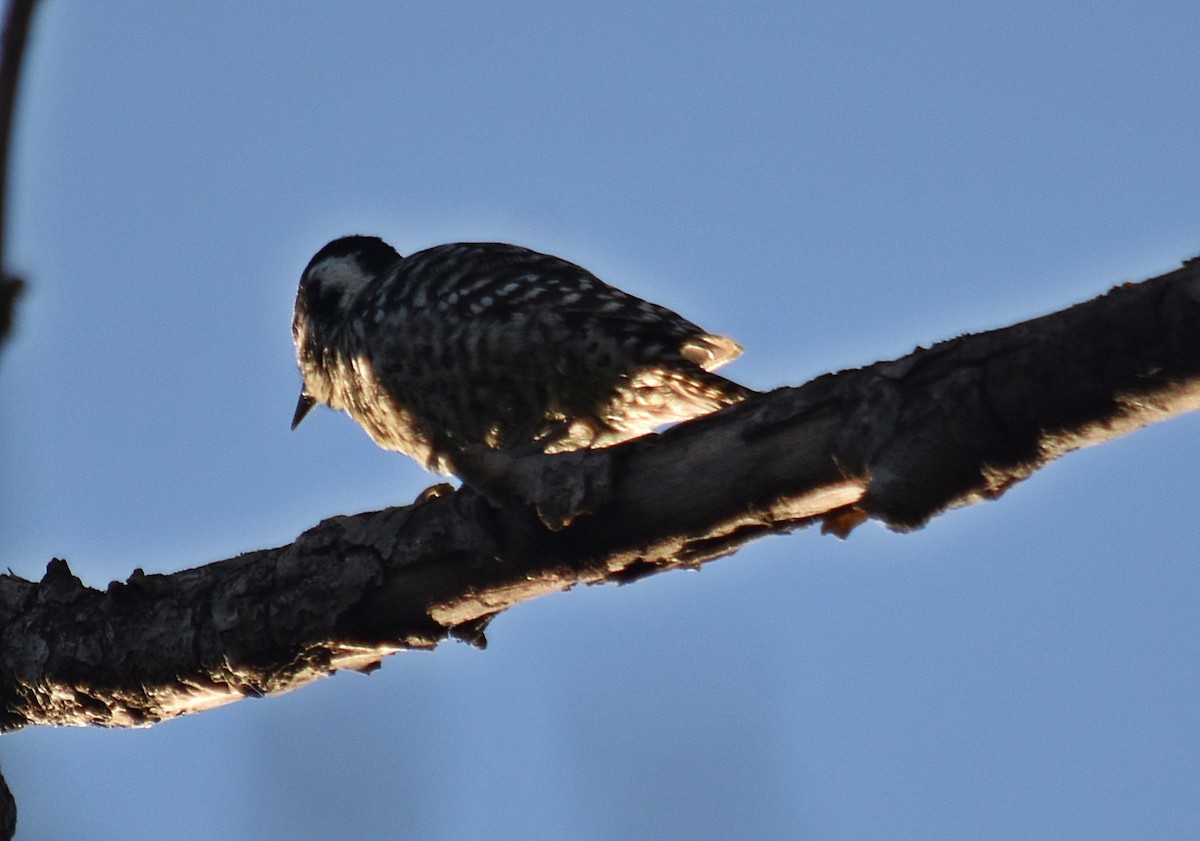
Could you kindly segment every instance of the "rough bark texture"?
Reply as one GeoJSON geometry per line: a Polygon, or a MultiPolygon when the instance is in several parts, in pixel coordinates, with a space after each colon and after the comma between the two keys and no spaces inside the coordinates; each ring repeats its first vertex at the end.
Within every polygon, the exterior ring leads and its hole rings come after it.
{"type": "Polygon", "coordinates": [[[0,727],[8,731],[32,724],[138,726],[246,697],[291,689],[340,668],[373,669],[382,657],[401,648],[427,648],[452,635],[480,644],[489,617],[517,603],[581,583],[618,582],[728,554],[752,538],[820,521],[841,535],[870,515],[897,529],[913,529],[946,508],[992,498],[1064,452],[1113,438],[1160,419],[1200,407],[1200,260],[1168,275],[1120,287],[1086,304],[1001,330],[951,340],[900,359],[819,378],[803,387],[778,389],[720,413],[619,447],[501,465],[488,497],[470,488],[434,496],[416,505],[326,520],[288,546],[256,552],[172,575],[135,575],[103,592],[84,587],[63,561],[53,561],[40,583],[0,575],[0,727]]]}

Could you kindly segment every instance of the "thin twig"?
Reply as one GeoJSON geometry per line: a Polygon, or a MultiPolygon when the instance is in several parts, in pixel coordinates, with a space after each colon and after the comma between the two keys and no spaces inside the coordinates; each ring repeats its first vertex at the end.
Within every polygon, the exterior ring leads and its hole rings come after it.
{"type": "MultiPolygon", "coordinates": [[[[9,272],[5,249],[7,226],[7,193],[12,129],[19,81],[29,31],[37,0],[10,0],[0,41],[0,345],[7,338],[12,325],[15,302],[24,285],[23,279],[9,272]]],[[[12,794],[4,779],[0,775],[0,839],[7,841],[15,834],[17,807],[12,794]]]]}
{"type": "Polygon", "coordinates": [[[23,286],[23,279],[9,272],[6,252],[8,175],[10,171],[10,148],[15,106],[24,54],[34,10],[37,0],[11,0],[8,7],[2,35],[2,47],[0,51],[0,342],[6,337],[11,327],[14,302],[23,286]]]}

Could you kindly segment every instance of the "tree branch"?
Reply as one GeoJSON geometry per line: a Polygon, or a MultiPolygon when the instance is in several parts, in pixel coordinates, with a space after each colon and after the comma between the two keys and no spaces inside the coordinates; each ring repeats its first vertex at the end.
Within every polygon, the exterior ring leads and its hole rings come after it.
{"type": "MultiPolygon", "coordinates": [[[[37,0],[10,0],[0,38],[0,348],[6,342],[12,327],[16,301],[25,285],[23,279],[9,272],[6,247],[8,178],[10,170],[10,155],[16,99],[26,45],[37,0]]],[[[0,775],[0,839],[11,839],[15,833],[17,810],[15,800],[5,780],[0,775]]]]}
{"type": "Polygon", "coordinates": [[[895,360],[819,378],[802,387],[778,389],[708,417],[614,448],[520,461],[500,482],[543,509],[567,498],[571,524],[554,532],[520,502],[497,504],[470,487],[410,506],[326,520],[289,544],[169,575],[135,575],[103,592],[83,586],[62,561],[52,561],[40,583],[0,575],[0,729],[13,730],[31,724],[138,726],[259,694],[290,690],[343,667],[370,672],[385,655],[403,648],[431,648],[450,635],[483,645],[483,629],[493,615],[524,601],[582,583],[620,582],[730,554],[751,539],[820,521],[843,536],[868,516],[901,530],[915,528],[946,508],[992,499],[1060,455],[1200,406],[1200,260],[1140,284],[1127,284],[1085,304],[1004,329],[955,339],[895,360]]]}
{"type": "Polygon", "coordinates": [[[6,248],[7,220],[7,194],[11,141],[16,99],[24,54],[36,0],[10,0],[0,43],[0,345],[11,330],[15,300],[24,286],[22,278],[9,273],[6,248]]]}

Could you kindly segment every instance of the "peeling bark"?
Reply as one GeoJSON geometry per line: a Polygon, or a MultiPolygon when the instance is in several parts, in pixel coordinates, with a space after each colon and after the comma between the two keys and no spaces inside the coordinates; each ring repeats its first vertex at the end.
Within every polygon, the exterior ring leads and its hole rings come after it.
{"type": "Polygon", "coordinates": [[[326,520],[288,544],[169,575],[134,574],[102,591],[85,587],[63,561],[52,561],[40,583],[0,575],[0,730],[14,730],[31,724],[140,726],[251,696],[286,691],[343,668],[371,671],[385,655],[406,648],[430,648],[452,635],[483,646],[487,620],[515,604],[582,583],[618,582],[727,555],[751,539],[820,521],[842,537],[868,516],[899,530],[914,529],[945,509],[994,498],[1056,457],[1200,406],[1200,260],[1179,270],[1140,284],[1127,284],[1085,304],[1001,330],[954,339],[896,360],[824,376],[798,388],[782,388],[699,420],[614,448],[500,464],[487,496],[472,488],[430,495],[414,505],[326,520]],[[554,531],[543,524],[546,510],[567,510],[554,531]]]}

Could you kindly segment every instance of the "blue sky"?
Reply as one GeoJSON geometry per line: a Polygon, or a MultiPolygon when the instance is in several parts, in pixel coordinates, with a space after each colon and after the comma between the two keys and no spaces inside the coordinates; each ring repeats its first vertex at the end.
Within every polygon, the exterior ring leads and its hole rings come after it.
{"type": "MultiPolygon", "coordinates": [[[[1187,2],[1049,3],[621,3],[105,4],[44,0],[31,46],[17,133],[10,262],[31,278],[16,337],[0,358],[1,564],[34,579],[58,555],[95,587],[140,568],[165,573],[290,540],[323,517],[407,503],[432,480],[411,462],[379,450],[346,418],[323,410],[289,433],[298,383],[288,329],[295,284],[311,253],[338,234],[379,233],[405,253],[448,240],[507,240],[558,254],[746,345],[728,375],[760,390],[906,353],[914,346],[1035,316],[1170,268],[1200,252],[1200,175],[1194,57],[1200,7],[1187,2]]],[[[485,653],[460,645],[394,656],[373,676],[342,675],[286,696],[246,702],[142,731],[28,730],[2,739],[0,760],[21,807],[21,838],[700,839],[1184,838],[1200,826],[1200,649],[1197,490],[1199,418],[1191,415],[1060,461],[996,502],[949,514],[909,536],[866,525],[844,543],[811,531],[761,542],[702,571],[548,597],[498,618],[485,653]]]]}

